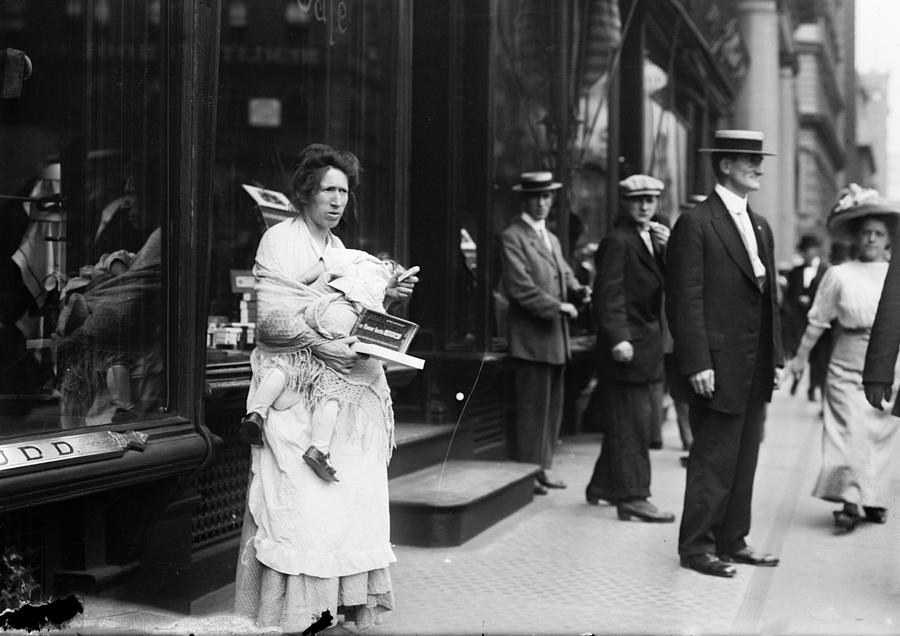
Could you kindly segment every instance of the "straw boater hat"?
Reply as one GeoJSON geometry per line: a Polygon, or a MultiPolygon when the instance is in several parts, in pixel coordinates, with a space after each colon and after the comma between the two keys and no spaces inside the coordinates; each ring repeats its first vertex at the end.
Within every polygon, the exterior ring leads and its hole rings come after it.
{"type": "Polygon", "coordinates": [[[552,173],[548,171],[539,171],[535,172],[525,172],[520,175],[520,183],[513,186],[511,190],[523,193],[551,191],[562,188],[562,184],[558,182],[554,182],[552,173]]]}
{"type": "Polygon", "coordinates": [[[699,152],[716,152],[738,154],[775,155],[775,153],[763,151],[763,133],[759,131],[731,129],[727,130],[716,130],[712,148],[699,148],[699,152]]]}
{"type": "Polygon", "coordinates": [[[635,197],[649,195],[658,197],[661,193],[665,186],[663,182],[649,175],[637,174],[629,177],[619,182],[620,194],[622,198],[635,197]]]}
{"type": "Polygon", "coordinates": [[[829,231],[834,235],[850,237],[850,222],[856,219],[869,216],[884,216],[891,217],[892,222],[895,226],[900,215],[900,204],[884,199],[875,189],[862,187],[855,183],[851,183],[841,191],[837,202],[830,211],[826,224],[829,231]]]}

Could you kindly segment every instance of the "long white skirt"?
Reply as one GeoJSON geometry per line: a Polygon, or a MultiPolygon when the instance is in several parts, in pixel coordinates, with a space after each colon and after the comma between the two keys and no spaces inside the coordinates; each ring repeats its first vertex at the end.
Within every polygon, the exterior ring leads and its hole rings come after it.
{"type": "Polygon", "coordinates": [[[824,426],[822,442],[822,467],[812,495],[828,501],[874,507],[887,507],[891,457],[900,419],[890,415],[892,404],[883,411],[873,408],[866,400],[862,383],[862,374],[869,337],[867,333],[844,332],[838,337],[830,360],[825,389],[824,414],[824,426]]]}
{"type": "MultiPolygon", "coordinates": [[[[322,481],[302,459],[312,437],[312,420],[308,407],[302,400],[284,412],[271,409],[263,428],[265,444],[251,449],[251,473],[236,584],[235,613],[257,619],[260,626],[276,625],[286,631],[303,631],[327,609],[336,617],[340,606],[356,611],[357,624],[369,623],[378,614],[394,607],[388,565],[396,560],[390,542],[387,466],[391,451],[393,422],[388,398],[382,401],[374,394],[351,407],[341,409],[329,449],[339,482],[322,481]]],[[[382,372],[380,381],[388,388],[382,372]]]]}

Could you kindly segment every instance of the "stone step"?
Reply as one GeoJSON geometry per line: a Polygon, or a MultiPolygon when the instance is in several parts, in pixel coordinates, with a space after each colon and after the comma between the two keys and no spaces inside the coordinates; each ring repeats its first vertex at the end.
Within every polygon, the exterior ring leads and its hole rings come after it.
{"type": "Polygon", "coordinates": [[[432,465],[440,463],[446,459],[451,442],[454,424],[433,424],[402,422],[396,422],[395,427],[395,441],[396,445],[388,470],[389,478],[399,477],[432,465]]]}
{"type": "Polygon", "coordinates": [[[539,465],[505,461],[487,461],[454,459],[412,472],[390,480],[391,539],[396,544],[429,547],[458,546],[532,501],[534,484],[533,476],[540,469],[539,465]]]}

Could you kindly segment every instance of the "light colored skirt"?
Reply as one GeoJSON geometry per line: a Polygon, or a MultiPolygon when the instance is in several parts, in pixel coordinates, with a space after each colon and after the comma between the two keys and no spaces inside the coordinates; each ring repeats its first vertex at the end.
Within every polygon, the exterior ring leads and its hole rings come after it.
{"type": "Polygon", "coordinates": [[[269,568],[257,560],[253,539],[258,531],[249,510],[245,515],[237,570],[235,592],[235,614],[254,620],[260,628],[277,627],[286,632],[302,632],[322,616],[327,608],[336,623],[339,613],[362,629],[381,622],[380,615],[393,609],[394,603],[389,568],[385,568],[338,577],[322,578],[302,574],[288,575],[269,568]]]}
{"type": "Polygon", "coordinates": [[[824,413],[824,426],[822,442],[822,467],[812,495],[828,501],[855,504],[870,507],[887,507],[891,456],[900,420],[890,415],[892,404],[883,411],[873,408],[866,400],[861,378],[869,337],[867,332],[844,332],[837,339],[829,364],[825,388],[824,413]]]}

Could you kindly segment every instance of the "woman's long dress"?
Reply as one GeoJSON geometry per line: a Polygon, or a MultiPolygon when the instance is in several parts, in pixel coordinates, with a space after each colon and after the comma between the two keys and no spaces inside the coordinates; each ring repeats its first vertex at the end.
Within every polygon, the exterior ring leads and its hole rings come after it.
{"type": "MultiPolygon", "coordinates": [[[[236,580],[235,613],[254,618],[261,627],[276,626],[285,631],[304,631],[328,609],[334,618],[339,611],[362,627],[373,622],[379,614],[394,608],[388,565],[396,560],[390,544],[387,463],[391,452],[393,421],[387,383],[383,371],[373,374],[377,379],[372,387],[357,387],[355,408],[341,408],[330,451],[340,482],[323,482],[301,458],[310,443],[312,426],[309,404],[302,400],[283,412],[270,409],[264,428],[265,445],[251,448],[251,475],[236,580]]],[[[345,248],[333,235],[322,256],[317,254],[304,221],[296,218],[272,227],[263,238],[257,257],[270,269],[296,280],[322,257],[328,263],[329,253],[345,248]]],[[[260,368],[266,366],[268,353],[256,349],[253,354],[254,378],[247,401],[252,400],[260,368]]],[[[357,365],[380,365],[376,360],[361,360],[357,365]]]]}
{"type": "Polygon", "coordinates": [[[889,463],[899,421],[890,415],[890,406],[883,411],[873,408],[866,400],[862,383],[862,375],[868,341],[889,263],[850,261],[830,268],[826,271],[808,316],[811,325],[828,328],[835,319],[840,324],[826,379],[823,416],[822,467],[812,495],[829,501],[875,507],[888,507],[889,463]]]}

